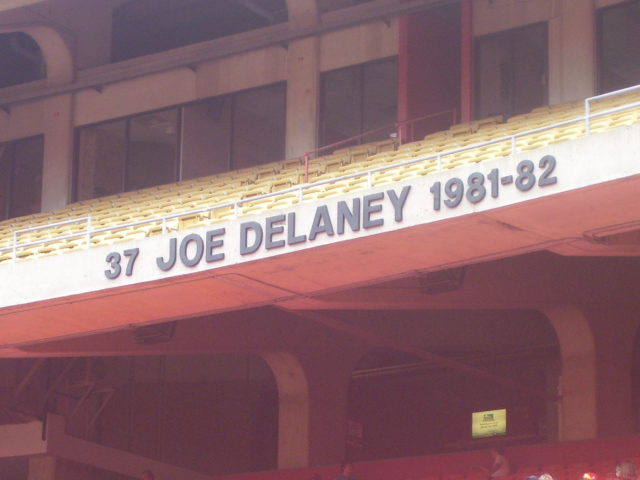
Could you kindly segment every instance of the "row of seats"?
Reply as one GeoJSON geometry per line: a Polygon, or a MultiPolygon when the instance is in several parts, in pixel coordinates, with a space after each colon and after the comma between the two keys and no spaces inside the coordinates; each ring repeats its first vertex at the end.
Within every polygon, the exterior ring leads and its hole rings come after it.
{"type": "MultiPolygon", "coordinates": [[[[166,230],[189,228],[223,221],[230,218],[290,207],[301,201],[315,200],[346,193],[371,186],[395,182],[432,173],[441,168],[448,169],[510,155],[515,144],[516,151],[525,151],[584,136],[585,122],[576,122],[534,133],[524,133],[551,124],[575,119],[584,114],[584,101],[540,107],[526,113],[505,120],[500,116],[455,125],[444,131],[428,135],[422,140],[398,146],[393,139],[337,150],[330,154],[311,160],[307,172],[301,157],[225,173],[72,204],[63,210],[12,219],[0,223],[0,249],[12,246],[14,231],[72,220],[78,221],[18,234],[18,243],[39,243],[17,249],[16,256],[21,260],[156,235],[166,230]],[[325,182],[305,189],[302,193],[288,190],[306,182],[325,182]],[[91,228],[100,230],[88,240],[84,234],[90,222],[91,228]],[[186,214],[195,210],[205,210],[219,204],[219,209],[186,214]],[[359,173],[370,169],[380,169],[367,176],[359,173]],[[174,216],[162,224],[157,217],[174,216]],[[261,196],[280,191],[284,194],[265,197],[261,196]],[[427,156],[437,156],[424,161],[414,162],[427,156]],[[517,134],[515,142],[505,138],[517,134]],[[62,241],[59,236],[74,236],[62,241]],[[137,225],[121,226],[139,221],[137,225]],[[241,201],[236,208],[232,204],[241,201]]],[[[590,129],[594,133],[640,122],[640,106],[592,119],[590,129]]],[[[593,103],[590,110],[597,112],[640,101],[640,89],[626,94],[607,98],[593,103]]],[[[0,263],[11,260],[13,251],[0,250],[0,263]]]]}
{"type": "MultiPolygon", "coordinates": [[[[534,467],[528,467],[516,468],[514,473],[508,476],[500,477],[500,480],[524,480],[530,477],[537,477],[544,473],[549,474],[556,480],[582,480],[583,474],[588,472],[596,474],[598,480],[612,480],[615,476],[615,469],[616,463],[622,459],[593,462],[585,462],[566,464],[556,464],[542,465],[534,467]]],[[[487,474],[482,472],[473,472],[471,473],[453,473],[449,475],[433,476],[424,476],[408,480],[487,480],[487,474]]],[[[623,460],[630,460],[639,465],[640,458],[632,458],[623,460]]]]}

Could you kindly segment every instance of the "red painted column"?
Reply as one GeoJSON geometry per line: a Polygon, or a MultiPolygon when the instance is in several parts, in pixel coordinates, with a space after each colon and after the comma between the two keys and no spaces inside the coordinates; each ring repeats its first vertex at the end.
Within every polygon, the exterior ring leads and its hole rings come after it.
{"type": "Polygon", "coordinates": [[[474,59],[473,44],[474,40],[473,35],[473,11],[472,0],[462,0],[461,7],[461,90],[460,94],[461,102],[461,122],[469,121],[473,119],[473,79],[474,59]]]}
{"type": "Polygon", "coordinates": [[[406,15],[399,18],[399,44],[398,67],[398,139],[401,144],[407,142],[407,128],[405,122],[410,119],[409,104],[409,16],[406,15]]]}
{"type": "Polygon", "coordinates": [[[398,121],[401,125],[399,138],[402,142],[420,139],[429,133],[446,129],[453,123],[452,112],[457,112],[460,107],[460,43],[461,37],[458,19],[460,14],[457,5],[448,5],[442,7],[429,9],[401,17],[399,25],[398,94],[398,121]],[[405,123],[412,120],[411,124],[405,123]]]}

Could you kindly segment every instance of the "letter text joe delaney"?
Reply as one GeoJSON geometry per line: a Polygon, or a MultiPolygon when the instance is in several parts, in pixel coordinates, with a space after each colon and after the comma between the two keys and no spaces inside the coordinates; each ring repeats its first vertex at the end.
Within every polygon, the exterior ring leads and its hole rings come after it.
{"type": "MultiPolygon", "coordinates": [[[[284,213],[267,217],[260,221],[250,221],[242,222],[239,227],[239,238],[235,239],[241,256],[249,256],[261,250],[270,250],[312,242],[320,238],[384,226],[383,210],[386,204],[392,209],[395,222],[402,222],[404,209],[412,187],[408,185],[397,191],[392,189],[359,197],[355,197],[348,201],[339,201],[335,206],[319,205],[306,222],[307,226],[302,231],[299,214],[295,212],[284,213]]],[[[215,228],[202,234],[190,233],[180,237],[176,236],[169,238],[166,250],[160,255],[155,256],[155,264],[160,271],[167,272],[174,268],[179,263],[187,267],[195,267],[204,261],[208,264],[224,261],[225,257],[224,251],[227,232],[225,228],[215,228]]],[[[110,268],[104,271],[105,277],[109,279],[116,279],[122,273],[129,277],[134,274],[136,260],[142,257],[138,248],[117,252],[110,252],[106,259],[110,268]]]]}

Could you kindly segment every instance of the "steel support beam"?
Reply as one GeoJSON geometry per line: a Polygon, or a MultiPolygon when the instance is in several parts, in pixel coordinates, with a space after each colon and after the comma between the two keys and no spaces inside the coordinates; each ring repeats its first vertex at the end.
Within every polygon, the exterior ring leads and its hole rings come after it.
{"type": "Polygon", "coordinates": [[[292,41],[315,36],[372,21],[379,21],[445,4],[456,3],[460,0],[375,0],[363,4],[323,14],[320,22],[311,26],[296,28],[284,23],[225,37],[207,41],[159,53],[80,71],[72,83],[33,88],[21,85],[0,90],[0,105],[6,106],[103,86],[178,68],[188,68],[199,63],[227,57],[270,46],[287,44],[292,41]]]}
{"type": "Polygon", "coordinates": [[[544,393],[506,377],[495,374],[474,366],[470,365],[430,352],[426,350],[399,342],[373,331],[364,329],[347,323],[320,312],[314,311],[302,311],[290,310],[279,307],[291,314],[296,315],[304,319],[309,320],[360,339],[372,345],[388,348],[410,354],[427,361],[433,362],[451,369],[456,370],[468,375],[483,378],[493,383],[548,401],[557,401],[559,396],[544,393]]]}

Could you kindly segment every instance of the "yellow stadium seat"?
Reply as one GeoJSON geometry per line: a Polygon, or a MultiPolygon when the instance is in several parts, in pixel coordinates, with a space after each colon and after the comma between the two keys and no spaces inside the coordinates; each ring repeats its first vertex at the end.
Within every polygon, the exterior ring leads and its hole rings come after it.
{"type": "Polygon", "coordinates": [[[393,182],[395,178],[399,175],[404,172],[407,166],[397,167],[391,168],[373,173],[372,178],[372,182],[374,186],[376,185],[385,184],[393,182]]]}
{"type": "Polygon", "coordinates": [[[615,128],[623,126],[627,126],[640,121],[640,108],[633,110],[629,110],[618,112],[611,114],[611,120],[610,127],[615,128]]]}
{"type": "Polygon", "coordinates": [[[481,119],[473,122],[475,129],[474,131],[484,130],[490,128],[491,128],[504,122],[504,117],[501,115],[497,115],[481,119]]]}
{"type": "Polygon", "coordinates": [[[324,191],[324,185],[315,185],[310,187],[303,189],[302,196],[303,200],[308,200],[315,197],[317,194],[324,191]]]}
{"type": "Polygon", "coordinates": [[[374,155],[383,152],[387,152],[394,151],[397,145],[395,139],[389,139],[387,140],[379,141],[368,144],[369,155],[374,155]]]}
{"type": "Polygon", "coordinates": [[[408,169],[412,172],[414,176],[422,176],[433,173],[437,172],[438,168],[436,159],[432,159],[424,162],[419,162],[408,166],[408,169]]]}
{"type": "Polygon", "coordinates": [[[36,248],[34,247],[27,247],[18,249],[17,250],[15,255],[16,261],[26,260],[31,258],[32,257],[36,256],[37,252],[36,248]]]}
{"type": "Polygon", "coordinates": [[[255,213],[267,209],[269,204],[274,202],[275,197],[269,196],[241,203],[239,209],[239,215],[246,215],[250,213],[255,213]]]}
{"type": "Polygon", "coordinates": [[[210,219],[211,223],[218,222],[232,218],[235,214],[235,210],[233,206],[225,206],[210,210],[208,214],[208,218],[210,219]]]}
{"type": "Polygon", "coordinates": [[[11,261],[12,261],[12,254],[9,250],[8,252],[4,251],[0,251],[0,264],[7,263],[11,261]]]}
{"type": "Polygon", "coordinates": [[[296,205],[299,201],[298,192],[290,193],[280,195],[276,197],[272,204],[270,204],[270,209],[277,209],[284,208],[296,205]]]}
{"type": "Polygon", "coordinates": [[[517,151],[525,151],[544,147],[548,145],[554,141],[555,135],[553,131],[544,131],[524,137],[519,138],[517,144],[517,151]]]}
{"type": "Polygon", "coordinates": [[[474,163],[474,156],[473,152],[469,150],[470,151],[463,151],[448,155],[442,157],[442,169],[450,169],[454,168],[471,163],[474,163]]]}
{"type": "Polygon", "coordinates": [[[559,142],[576,139],[584,135],[585,131],[585,127],[583,123],[573,124],[565,127],[561,127],[558,129],[553,142],[559,142]]]}
{"type": "MultiPolygon", "coordinates": [[[[457,124],[447,130],[426,135],[423,140],[398,145],[394,138],[340,149],[331,154],[309,159],[307,179],[303,158],[294,158],[234,171],[71,204],[64,209],[54,212],[36,214],[0,222],[0,247],[9,246],[13,243],[12,231],[89,216],[94,229],[114,227],[108,231],[92,235],[92,245],[99,245],[160,234],[162,230],[161,221],[152,221],[136,227],[123,227],[124,224],[176,214],[180,216],[167,222],[167,232],[225,221],[238,215],[252,214],[296,205],[300,200],[297,191],[265,198],[250,199],[266,194],[288,189],[304,182],[331,180],[331,183],[313,186],[303,192],[302,200],[307,201],[343,194],[369,186],[368,170],[422,158],[427,160],[374,172],[370,177],[374,185],[430,174],[438,171],[438,160],[433,155],[441,154],[442,169],[449,169],[511,155],[511,139],[483,146],[488,141],[579,117],[584,113],[584,101],[537,107],[530,112],[509,118],[506,122],[499,116],[457,124]],[[232,205],[197,213],[189,212],[240,200],[247,199],[237,210],[232,205]],[[359,176],[345,179],[339,177],[361,172],[359,176]],[[448,150],[469,148],[451,155],[448,150]]],[[[32,246],[19,249],[18,259],[23,260],[40,255],[50,255],[84,248],[86,221],[80,221],[19,234],[18,242],[40,242],[32,246]],[[63,241],[55,238],[74,234],[80,235],[63,241]]],[[[517,151],[526,151],[581,137],[585,132],[585,123],[581,121],[548,130],[519,136],[516,141],[517,151]]],[[[590,132],[597,133],[634,124],[640,121],[640,106],[590,119],[590,132]]],[[[640,90],[591,102],[592,111],[597,112],[640,101],[640,90]]],[[[11,250],[0,251],[0,262],[11,261],[11,250]]]]}
{"type": "Polygon", "coordinates": [[[346,183],[342,190],[342,193],[346,193],[351,191],[364,189],[369,187],[368,181],[368,175],[362,175],[362,176],[354,178],[349,179],[346,183]]]}

